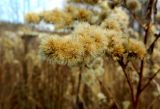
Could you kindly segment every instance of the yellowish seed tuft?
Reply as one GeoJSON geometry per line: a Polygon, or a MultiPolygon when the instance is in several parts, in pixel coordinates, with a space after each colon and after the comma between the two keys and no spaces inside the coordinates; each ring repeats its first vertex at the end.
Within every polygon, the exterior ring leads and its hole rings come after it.
{"type": "Polygon", "coordinates": [[[71,14],[67,13],[64,12],[56,9],[52,11],[47,11],[42,14],[43,16],[44,21],[48,23],[52,23],[55,24],[56,29],[60,28],[64,28],[64,27],[69,25],[72,21],[72,17],[71,14]]]}
{"type": "Polygon", "coordinates": [[[40,46],[40,52],[43,57],[44,55],[44,58],[52,62],[59,63],[57,64],[71,65],[75,65],[81,62],[82,61],[82,57],[83,53],[84,52],[83,47],[80,43],[76,41],[72,41],[71,39],[67,38],[63,38],[56,36],[52,36],[48,38],[47,38],[44,40],[42,42],[40,46]]]}
{"type": "Polygon", "coordinates": [[[121,58],[125,52],[125,47],[124,49],[123,41],[121,37],[117,37],[116,34],[116,32],[115,34],[112,30],[110,33],[110,36],[108,36],[109,40],[108,50],[111,55],[116,58],[121,58]]]}
{"type": "Polygon", "coordinates": [[[40,20],[40,16],[36,13],[29,13],[25,15],[25,21],[28,23],[39,23],[41,19],[40,20]]]}
{"type": "Polygon", "coordinates": [[[146,51],[145,47],[143,43],[137,40],[133,39],[129,39],[127,44],[125,44],[125,48],[127,49],[129,56],[133,57],[137,57],[141,59],[143,59],[146,53],[146,51]]]}
{"type": "Polygon", "coordinates": [[[127,0],[126,5],[127,3],[128,8],[134,11],[137,11],[141,9],[141,3],[137,0],[127,0]]]}
{"type": "Polygon", "coordinates": [[[108,18],[103,22],[102,22],[101,26],[106,29],[117,30],[115,31],[120,31],[120,27],[119,23],[115,20],[108,18]]]}
{"type": "Polygon", "coordinates": [[[77,26],[74,32],[73,33],[74,38],[78,38],[78,40],[82,43],[84,47],[85,53],[84,55],[85,59],[90,60],[90,58],[96,57],[97,55],[101,55],[106,48],[107,43],[108,43],[105,36],[106,35],[106,31],[101,28],[96,26],[92,26],[87,23],[81,23],[78,25],[77,26]]]}

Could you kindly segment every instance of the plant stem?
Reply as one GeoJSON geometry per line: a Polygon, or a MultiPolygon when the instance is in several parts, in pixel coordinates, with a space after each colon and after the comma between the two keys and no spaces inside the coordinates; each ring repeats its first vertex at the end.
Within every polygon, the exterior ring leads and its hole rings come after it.
{"type": "Polygon", "coordinates": [[[160,32],[159,34],[155,34],[156,37],[152,43],[147,50],[150,55],[152,55],[155,47],[156,42],[157,42],[160,37],[160,32]]]}
{"type": "Polygon", "coordinates": [[[80,101],[79,97],[80,89],[81,84],[82,74],[83,67],[81,65],[80,70],[78,77],[78,83],[76,93],[76,109],[79,109],[79,105],[80,101]]]}
{"type": "Polygon", "coordinates": [[[125,76],[130,89],[131,95],[132,103],[133,107],[135,103],[134,92],[133,86],[129,77],[125,69],[126,67],[122,61],[119,61],[119,65],[120,65],[123,71],[125,76]]]}
{"type": "Polygon", "coordinates": [[[141,88],[141,92],[143,92],[149,85],[152,81],[157,75],[160,71],[160,68],[153,76],[149,78],[148,82],[141,88]]]}
{"type": "MultiPolygon", "coordinates": [[[[150,30],[150,28],[152,21],[152,17],[154,2],[156,0],[149,0],[148,6],[147,9],[147,13],[146,17],[147,17],[149,21],[146,26],[144,39],[144,43],[147,47],[147,43],[149,34],[148,34],[150,30]]],[[[139,98],[142,92],[141,89],[143,80],[143,76],[144,64],[145,61],[143,57],[143,60],[141,60],[140,70],[139,75],[139,81],[138,85],[137,90],[135,101],[134,109],[137,109],[139,101],[139,98]]]]}
{"type": "Polygon", "coordinates": [[[144,58],[141,62],[141,64],[139,76],[139,80],[137,90],[135,101],[134,105],[134,109],[137,109],[138,104],[139,100],[139,97],[141,93],[141,88],[143,79],[143,75],[144,63],[144,58]]]}
{"type": "Polygon", "coordinates": [[[107,95],[108,93],[108,97],[112,100],[113,100],[114,103],[117,109],[121,109],[120,105],[117,101],[115,96],[114,98],[114,96],[111,92],[108,87],[106,89],[100,80],[98,80],[99,84],[101,88],[101,90],[103,90],[107,95]]]}

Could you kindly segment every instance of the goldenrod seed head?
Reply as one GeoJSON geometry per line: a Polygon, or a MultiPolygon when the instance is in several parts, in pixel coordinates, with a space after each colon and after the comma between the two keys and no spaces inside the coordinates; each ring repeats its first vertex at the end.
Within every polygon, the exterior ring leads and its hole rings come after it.
{"type": "Polygon", "coordinates": [[[111,29],[118,31],[120,31],[120,27],[119,23],[115,20],[110,18],[105,19],[101,24],[101,27],[106,29],[110,29],[113,30],[111,29]]]}
{"type": "Polygon", "coordinates": [[[40,16],[36,13],[27,13],[25,16],[25,21],[28,23],[39,23],[41,19],[40,20],[40,16]]]}
{"type": "Polygon", "coordinates": [[[69,5],[65,7],[64,11],[68,13],[73,15],[74,17],[76,14],[78,9],[76,9],[78,8],[72,5],[69,5]]]}
{"type": "Polygon", "coordinates": [[[90,61],[90,58],[96,57],[98,55],[102,54],[103,52],[106,48],[106,46],[108,42],[106,40],[106,31],[101,28],[96,26],[92,26],[87,23],[81,23],[77,25],[76,28],[73,33],[74,38],[78,38],[78,39],[82,44],[84,47],[85,52],[84,57],[84,58],[88,60],[87,57],[89,58],[90,61]]]}
{"type": "Polygon", "coordinates": [[[112,36],[114,37],[110,37],[109,40],[108,50],[111,55],[116,58],[121,58],[123,55],[125,51],[124,45],[123,44],[123,40],[119,37],[118,37],[112,36]]]}
{"type": "Polygon", "coordinates": [[[118,22],[121,28],[127,27],[129,24],[129,17],[127,13],[120,7],[118,7],[114,8],[114,9],[108,17],[108,18],[113,19],[113,20],[118,22]]]}
{"type": "Polygon", "coordinates": [[[127,0],[126,3],[129,9],[134,10],[132,11],[137,11],[141,9],[141,2],[140,4],[139,0],[127,0]]]}
{"type": "Polygon", "coordinates": [[[101,8],[106,10],[109,11],[111,10],[109,6],[108,1],[102,1],[99,3],[101,8]]]}
{"type": "Polygon", "coordinates": [[[72,18],[71,14],[64,12],[56,9],[52,11],[47,11],[43,13],[43,17],[44,21],[48,23],[52,23],[55,24],[56,29],[63,28],[68,25],[72,22],[72,18]]]}
{"type": "Polygon", "coordinates": [[[78,19],[82,21],[87,21],[91,19],[92,13],[90,10],[83,9],[79,9],[77,12],[76,17],[75,15],[76,19],[78,19]]]}
{"type": "Polygon", "coordinates": [[[141,59],[143,59],[146,53],[146,50],[144,44],[140,41],[134,39],[130,39],[126,42],[125,47],[127,49],[128,53],[129,56],[133,57],[137,57],[141,59]]]}
{"type": "Polygon", "coordinates": [[[83,53],[84,52],[83,47],[80,43],[76,41],[72,41],[71,39],[67,38],[63,38],[56,36],[52,36],[50,37],[49,37],[42,41],[41,45],[40,46],[40,52],[42,56],[49,61],[54,62],[59,64],[74,65],[75,65],[81,62],[82,61],[82,57],[83,53]]]}
{"type": "Polygon", "coordinates": [[[83,81],[86,85],[91,86],[96,82],[96,75],[94,74],[94,70],[92,69],[87,69],[86,68],[85,73],[82,74],[82,83],[83,81]]]}

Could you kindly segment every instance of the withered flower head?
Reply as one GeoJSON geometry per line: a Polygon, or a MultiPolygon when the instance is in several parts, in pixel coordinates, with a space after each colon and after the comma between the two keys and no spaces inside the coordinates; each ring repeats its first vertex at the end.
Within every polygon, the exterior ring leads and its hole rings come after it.
{"type": "Polygon", "coordinates": [[[132,11],[137,11],[141,9],[141,2],[140,4],[139,0],[127,0],[126,3],[129,9],[134,10],[132,11]]]}
{"type": "Polygon", "coordinates": [[[108,46],[108,50],[109,54],[110,54],[115,58],[117,59],[122,57],[125,52],[125,49],[123,43],[124,42],[121,36],[117,36],[119,35],[114,31],[108,31],[108,35],[109,33],[108,38],[109,41],[108,44],[109,42],[108,46]]]}
{"type": "Polygon", "coordinates": [[[113,11],[112,11],[108,17],[108,18],[112,19],[118,23],[119,23],[120,27],[123,28],[128,26],[129,24],[129,17],[127,13],[120,7],[115,7],[113,11]]]}
{"type": "Polygon", "coordinates": [[[128,52],[128,55],[132,57],[137,57],[141,59],[143,59],[146,53],[146,50],[144,44],[140,41],[134,39],[130,39],[126,42],[125,47],[128,52]]]}
{"type": "Polygon", "coordinates": [[[82,57],[83,53],[84,52],[83,47],[80,43],[76,41],[73,41],[69,38],[64,38],[57,36],[51,36],[43,40],[40,46],[40,52],[43,57],[49,61],[52,62],[60,64],[69,65],[75,65],[81,62],[82,61],[82,57]]]}
{"type": "Polygon", "coordinates": [[[55,24],[56,29],[63,28],[66,26],[67,26],[72,22],[72,18],[71,14],[64,12],[56,9],[52,11],[49,11],[43,12],[43,15],[42,13],[44,21],[48,23],[52,23],[55,24]]]}
{"type": "Polygon", "coordinates": [[[120,31],[120,27],[119,23],[115,20],[110,18],[105,19],[102,23],[101,26],[101,27],[107,29],[114,29],[112,30],[120,31]]]}
{"type": "Polygon", "coordinates": [[[27,13],[25,16],[25,21],[28,23],[39,23],[41,19],[40,20],[40,16],[36,13],[27,13]]]}
{"type": "Polygon", "coordinates": [[[87,21],[91,19],[92,13],[90,10],[84,9],[79,8],[77,11],[76,16],[75,15],[76,19],[83,21],[87,21]]]}
{"type": "Polygon", "coordinates": [[[76,38],[81,42],[84,47],[85,52],[84,56],[85,60],[88,56],[89,60],[91,57],[96,57],[98,55],[102,54],[103,52],[106,48],[107,43],[105,35],[106,35],[106,31],[101,28],[96,26],[92,26],[87,23],[81,23],[77,25],[76,28],[73,33],[74,38],[76,38]]]}

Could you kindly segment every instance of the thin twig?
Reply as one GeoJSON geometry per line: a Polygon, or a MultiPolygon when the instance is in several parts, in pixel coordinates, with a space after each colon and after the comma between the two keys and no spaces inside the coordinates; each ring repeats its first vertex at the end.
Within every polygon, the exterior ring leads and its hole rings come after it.
{"type": "Polygon", "coordinates": [[[160,68],[153,76],[149,78],[148,82],[145,84],[141,90],[142,93],[149,85],[152,81],[157,75],[160,71],[160,68]]]}
{"type": "Polygon", "coordinates": [[[125,76],[130,89],[132,101],[133,106],[135,101],[134,96],[134,91],[133,86],[129,77],[126,71],[125,70],[126,66],[124,65],[122,61],[119,61],[119,65],[120,65],[123,71],[125,76]]]}
{"type": "MultiPolygon", "coordinates": [[[[148,4],[146,17],[150,20],[149,21],[146,26],[144,40],[144,44],[147,45],[148,35],[149,37],[149,32],[152,21],[152,14],[153,10],[154,0],[149,0],[149,4],[148,4]]],[[[139,98],[142,92],[141,89],[143,80],[143,76],[144,64],[145,61],[143,57],[143,61],[142,59],[140,69],[139,77],[139,81],[137,89],[136,97],[135,104],[134,108],[137,109],[139,101],[139,98]]]]}
{"type": "Polygon", "coordinates": [[[139,17],[134,13],[131,11],[130,12],[132,16],[139,24],[144,30],[145,28],[145,23],[139,18],[141,17],[139,17]]]}
{"type": "Polygon", "coordinates": [[[105,90],[108,95],[109,95],[110,99],[112,99],[114,103],[117,108],[117,109],[121,109],[120,105],[117,101],[113,95],[109,90],[109,89],[104,87],[104,86],[100,80],[98,80],[99,83],[102,89],[105,90]]]}
{"type": "Polygon", "coordinates": [[[139,17],[127,7],[126,2],[126,0],[123,0],[123,2],[124,2],[122,6],[127,9],[133,19],[135,19],[144,30],[145,28],[145,23],[141,20],[143,19],[139,19],[141,18],[139,17]]]}
{"type": "Polygon", "coordinates": [[[82,69],[83,69],[81,65],[80,70],[78,77],[78,84],[76,92],[76,105],[75,109],[79,109],[79,105],[80,101],[79,96],[81,83],[82,73],[82,69]]]}
{"type": "Polygon", "coordinates": [[[139,73],[139,72],[135,65],[132,61],[130,61],[133,67],[137,73],[138,75],[139,73]]]}
{"type": "Polygon", "coordinates": [[[148,53],[152,55],[153,53],[153,51],[155,47],[156,42],[157,42],[160,37],[160,32],[159,34],[155,34],[156,38],[155,39],[149,47],[147,51],[148,51],[148,53]]]}
{"type": "Polygon", "coordinates": [[[141,88],[143,77],[144,63],[144,58],[141,62],[141,64],[139,76],[139,82],[138,83],[136,96],[135,101],[134,108],[137,109],[138,104],[139,100],[139,99],[141,88]]]}

